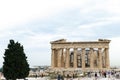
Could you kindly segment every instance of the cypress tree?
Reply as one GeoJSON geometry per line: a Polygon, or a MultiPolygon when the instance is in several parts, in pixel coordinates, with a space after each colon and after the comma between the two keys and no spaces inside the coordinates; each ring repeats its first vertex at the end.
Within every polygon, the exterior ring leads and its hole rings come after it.
{"type": "Polygon", "coordinates": [[[16,80],[17,78],[20,79],[24,78],[24,80],[26,76],[27,77],[29,73],[30,67],[29,69],[29,65],[27,61],[27,58],[24,52],[23,46],[19,43],[17,41],[15,44],[14,40],[10,40],[10,44],[9,42],[8,47],[9,48],[5,49],[4,57],[2,58],[4,58],[3,67],[3,71],[4,77],[8,80],[9,79],[16,80]]]}
{"type": "Polygon", "coordinates": [[[0,72],[2,72],[2,68],[0,68],[0,72]]]}

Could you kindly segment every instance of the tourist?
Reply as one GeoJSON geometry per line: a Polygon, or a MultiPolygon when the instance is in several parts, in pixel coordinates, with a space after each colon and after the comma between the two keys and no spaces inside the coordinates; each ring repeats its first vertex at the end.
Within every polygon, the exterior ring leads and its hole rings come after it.
{"type": "Polygon", "coordinates": [[[112,77],[111,76],[111,72],[109,70],[108,72],[108,78],[112,77]]]}
{"type": "Polygon", "coordinates": [[[88,77],[91,77],[91,73],[89,71],[88,73],[88,77]]]}
{"type": "Polygon", "coordinates": [[[44,77],[43,73],[42,72],[41,77],[44,77]]]}
{"type": "Polygon", "coordinates": [[[69,74],[67,74],[67,80],[68,80],[69,76],[69,74]]]}
{"type": "Polygon", "coordinates": [[[73,77],[71,76],[70,80],[73,80],[73,77]]]}
{"type": "Polygon", "coordinates": [[[99,73],[100,77],[102,77],[102,72],[100,70],[99,73]]]}
{"type": "Polygon", "coordinates": [[[37,78],[37,74],[35,74],[35,78],[37,78]]]}
{"type": "Polygon", "coordinates": [[[61,79],[62,80],[64,80],[64,76],[62,74],[61,79]]]}
{"type": "Polygon", "coordinates": [[[57,80],[61,80],[61,76],[62,75],[58,74],[57,80]]]}
{"type": "Polygon", "coordinates": [[[104,76],[106,79],[106,72],[104,72],[104,76]]]}
{"type": "Polygon", "coordinates": [[[95,80],[97,80],[97,71],[95,74],[95,80]]]}

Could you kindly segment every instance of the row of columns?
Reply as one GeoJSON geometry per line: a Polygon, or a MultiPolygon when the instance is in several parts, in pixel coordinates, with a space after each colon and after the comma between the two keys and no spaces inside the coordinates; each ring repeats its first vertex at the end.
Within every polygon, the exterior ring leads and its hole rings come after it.
{"type": "MultiPolygon", "coordinates": [[[[65,52],[64,49],[60,48],[58,49],[52,49],[51,61],[51,65],[53,68],[56,67],[60,68],[61,67],[70,68],[70,48],[66,48],[65,52]]],[[[101,69],[102,69],[102,63],[103,65],[102,60],[102,48],[98,48],[98,68],[101,69]]],[[[108,48],[106,48],[104,49],[105,57],[105,67],[108,68],[109,68],[110,64],[109,63],[109,53],[108,48]]],[[[78,48],[74,48],[73,51],[73,56],[74,54],[73,59],[73,67],[76,68],[77,68],[77,52],[78,48]]],[[[94,49],[92,48],[90,48],[90,67],[91,69],[94,68],[93,55],[94,49]]],[[[86,52],[85,48],[80,49],[82,50],[82,69],[85,69],[85,54],[86,52]]]]}

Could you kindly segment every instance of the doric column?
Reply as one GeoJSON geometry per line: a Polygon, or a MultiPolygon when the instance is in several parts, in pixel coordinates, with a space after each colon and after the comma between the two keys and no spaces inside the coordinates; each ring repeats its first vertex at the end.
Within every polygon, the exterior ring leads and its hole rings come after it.
{"type": "Polygon", "coordinates": [[[64,67],[64,49],[62,49],[61,58],[61,67],[64,67]]]}
{"type": "Polygon", "coordinates": [[[77,68],[77,48],[74,48],[74,68],[77,68]]]}
{"type": "Polygon", "coordinates": [[[105,48],[105,64],[106,68],[110,69],[108,68],[110,68],[109,55],[109,48],[105,48]]]}
{"type": "Polygon", "coordinates": [[[54,53],[55,55],[54,51],[55,53],[54,49],[52,49],[51,60],[51,67],[54,68],[55,67],[55,63],[54,61],[55,59],[54,60],[55,56],[54,53]]]}
{"type": "Polygon", "coordinates": [[[90,68],[93,69],[94,67],[93,62],[94,64],[93,59],[93,48],[90,48],[90,68]]]}
{"type": "Polygon", "coordinates": [[[85,67],[85,52],[86,52],[84,47],[83,49],[82,47],[82,68],[84,71],[85,67]]]}
{"type": "Polygon", "coordinates": [[[98,59],[98,65],[99,69],[102,69],[102,48],[98,48],[98,56],[99,54],[98,59]]]}
{"type": "Polygon", "coordinates": [[[58,49],[58,56],[57,54],[58,60],[58,66],[60,69],[61,65],[61,49],[58,49]]]}
{"type": "Polygon", "coordinates": [[[66,62],[65,67],[68,68],[70,67],[70,49],[68,48],[66,48],[66,62]]]}

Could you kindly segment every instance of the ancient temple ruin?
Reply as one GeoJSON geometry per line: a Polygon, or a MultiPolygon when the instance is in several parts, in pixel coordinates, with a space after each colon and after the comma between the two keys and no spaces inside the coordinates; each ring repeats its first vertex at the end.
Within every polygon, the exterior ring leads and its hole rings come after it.
{"type": "Polygon", "coordinates": [[[73,69],[80,68],[84,70],[87,69],[93,70],[94,69],[108,69],[110,68],[109,53],[109,46],[110,40],[102,39],[97,40],[99,41],[88,41],[72,42],[68,42],[64,39],[59,39],[61,40],[52,41],[51,44],[51,48],[52,52],[51,57],[51,67],[54,68],[66,68],[64,69],[73,68],[73,69]]]}

